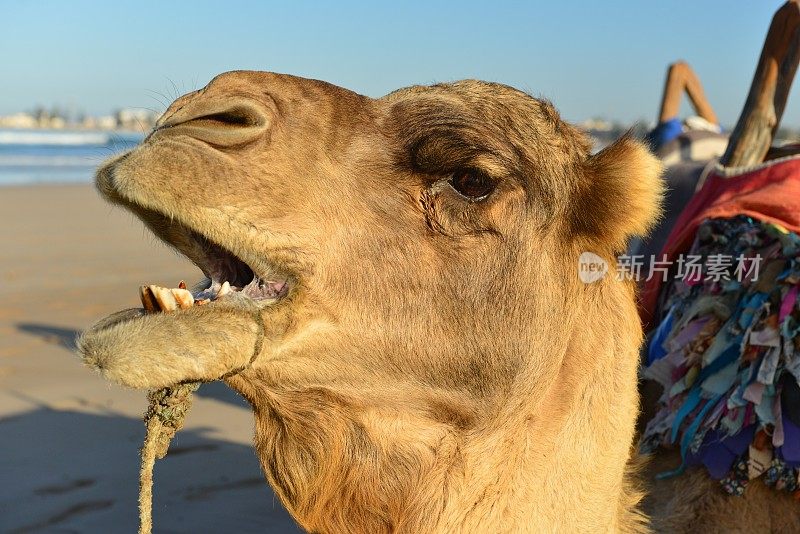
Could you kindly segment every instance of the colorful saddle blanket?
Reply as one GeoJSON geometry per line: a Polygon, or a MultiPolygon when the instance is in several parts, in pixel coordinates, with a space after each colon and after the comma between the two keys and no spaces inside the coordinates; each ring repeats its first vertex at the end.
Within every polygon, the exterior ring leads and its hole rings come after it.
{"type": "Polygon", "coordinates": [[[743,169],[716,169],[682,212],[657,260],[676,266],[669,278],[653,277],[645,284],[640,309],[644,325],[652,329],[643,375],[664,385],[656,416],[648,423],[640,444],[646,452],[661,446],[679,446],[683,463],[662,477],[678,474],[691,465],[702,465],[731,494],[741,495],[749,481],[758,478],[776,488],[792,492],[800,500],[800,309],[798,305],[800,266],[800,157],[794,156],[743,169]]]}

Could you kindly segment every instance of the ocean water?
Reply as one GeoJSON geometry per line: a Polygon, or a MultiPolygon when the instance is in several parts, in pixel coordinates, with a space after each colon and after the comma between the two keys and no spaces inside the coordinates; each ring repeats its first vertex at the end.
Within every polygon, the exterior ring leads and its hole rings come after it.
{"type": "Polygon", "coordinates": [[[12,129],[0,129],[0,186],[42,183],[91,183],[96,168],[106,159],[114,155],[132,148],[144,138],[143,134],[100,131],[32,130],[12,129]]]}

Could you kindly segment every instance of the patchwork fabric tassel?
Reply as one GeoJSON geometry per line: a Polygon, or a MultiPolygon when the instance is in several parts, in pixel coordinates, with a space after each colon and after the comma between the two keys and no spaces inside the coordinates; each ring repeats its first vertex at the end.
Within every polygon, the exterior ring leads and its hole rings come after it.
{"type": "Polygon", "coordinates": [[[688,257],[701,257],[702,270],[687,276],[677,271],[662,300],[661,323],[652,336],[643,377],[659,382],[664,388],[657,413],[647,426],[639,446],[647,453],[659,447],[680,446],[682,464],[663,476],[677,476],[689,466],[703,465],[729,495],[742,495],[749,481],[758,478],[775,489],[794,493],[800,500],[800,309],[797,302],[800,291],[800,236],[774,224],[761,222],[745,216],[724,219],[709,219],[701,224],[688,257]]]}

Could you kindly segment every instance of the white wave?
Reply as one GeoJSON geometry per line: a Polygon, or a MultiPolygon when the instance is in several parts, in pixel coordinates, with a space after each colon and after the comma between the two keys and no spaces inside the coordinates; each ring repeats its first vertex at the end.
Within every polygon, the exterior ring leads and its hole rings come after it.
{"type": "Polygon", "coordinates": [[[8,173],[0,172],[0,191],[3,186],[16,185],[41,184],[70,183],[91,183],[93,174],[90,170],[70,170],[62,169],[57,172],[51,170],[33,173],[29,172],[20,173],[16,172],[8,173]]]}
{"type": "Polygon", "coordinates": [[[17,145],[57,145],[61,146],[90,145],[106,145],[111,141],[112,134],[104,132],[88,132],[58,131],[46,130],[42,131],[30,130],[0,130],[0,144],[17,145]]]}
{"type": "Polygon", "coordinates": [[[99,165],[106,157],[106,155],[98,155],[97,157],[83,156],[43,156],[13,155],[0,155],[0,167],[91,167],[99,165]]]}

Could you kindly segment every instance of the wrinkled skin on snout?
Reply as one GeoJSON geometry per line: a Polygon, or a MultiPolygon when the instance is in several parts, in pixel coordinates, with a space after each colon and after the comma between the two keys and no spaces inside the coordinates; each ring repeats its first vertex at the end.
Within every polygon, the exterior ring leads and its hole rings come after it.
{"type": "Polygon", "coordinates": [[[608,277],[589,285],[578,278],[578,256],[590,250],[610,262],[631,235],[644,233],[657,215],[660,196],[658,163],[635,141],[625,138],[594,156],[584,135],[561,120],[550,104],[503,85],[474,81],[403,89],[375,100],[323,82],[264,72],[231,72],[174,102],[139,148],[106,163],[96,174],[101,195],[136,214],[155,234],[191,259],[210,279],[202,288],[228,281],[235,291],[205,306],[147,317],[134,310],[106,319],[88,331],[79,345],[84,359],[111,380],[136,388],[154,388],[189,380],[224,380],[252,404],[256,422],[256,450],[268,481],[301,526],[317,532],[633,531],[642,525],[626,473],[637,410],[636,367],[641,334],[631,285],[608,277]]]}

